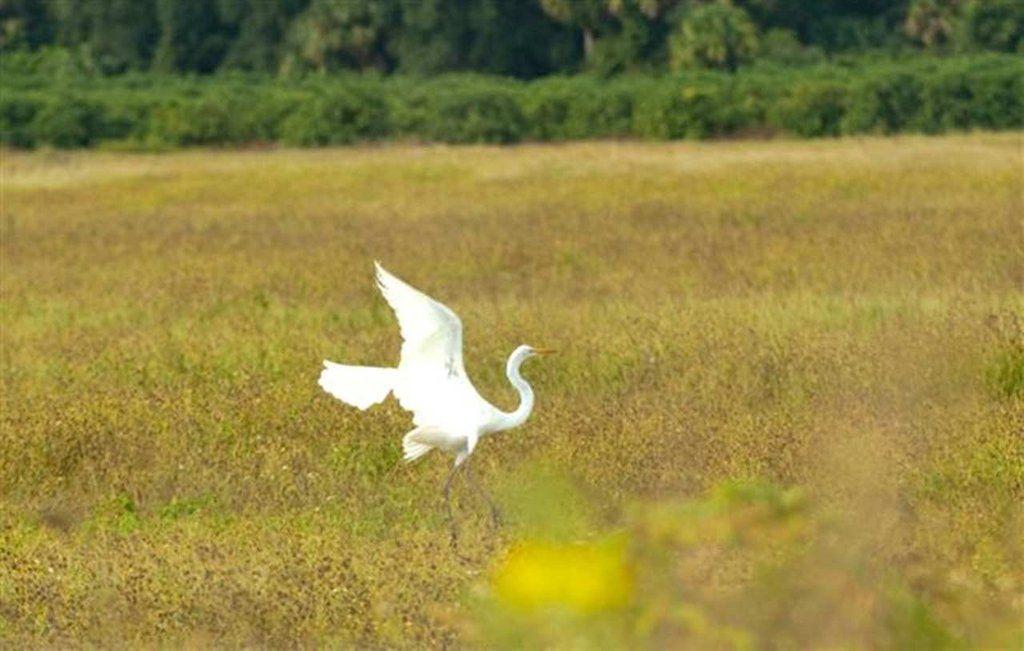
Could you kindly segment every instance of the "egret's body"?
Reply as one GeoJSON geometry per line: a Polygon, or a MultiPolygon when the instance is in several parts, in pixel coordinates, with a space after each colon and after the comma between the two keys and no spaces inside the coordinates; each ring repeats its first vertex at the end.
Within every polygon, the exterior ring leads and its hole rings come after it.
{"type": "Polygon", "coordinates": [[[508,359],[506,371],[509,380],[520,396],[519,407],[511,412],[502,411],[482,398],[465,373],[462,352],[462,325],[457,315],[450,309],[387,272],[379,263],[375,263],[377,282],[382,294],[397,315],[403,341],[399,365],[395,368],[352,366],[325,361],[319,380],[320,387],[335,397],[362,410],[381,402],[392,392],[403,408],[411,412],[416,427],[403,437],[404,459],[410,463],[436,448],[455,455],[454,467],[445,485],[446,499],[454,473],[473,452],[479,440],[485,435],[517,427],[526,421],[534,407],[534,395],[530,386],[521,376],[520,367],[524,361],[545,351],[523,345],[515,349],[508,359]]]}

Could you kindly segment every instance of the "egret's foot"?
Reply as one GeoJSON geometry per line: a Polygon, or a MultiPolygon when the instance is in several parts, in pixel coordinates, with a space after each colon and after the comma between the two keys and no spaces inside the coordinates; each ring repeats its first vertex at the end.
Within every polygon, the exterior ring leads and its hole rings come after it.
{"type": "Polygon", "coordinates": [[[490,509],[491,519],[492,524],[493,528],[498,529],[503,525],[503,518],[501,510],[496,506],[492,504],[490,509]]]}
{"type": "Polygon", "coordinates": [[[469,564],[473,562],[473,559],[463,554],[459,548],[459,537],[456,528],[451,528],[449,541],[452,553],[459,562],[465,564],[469,564]]]}

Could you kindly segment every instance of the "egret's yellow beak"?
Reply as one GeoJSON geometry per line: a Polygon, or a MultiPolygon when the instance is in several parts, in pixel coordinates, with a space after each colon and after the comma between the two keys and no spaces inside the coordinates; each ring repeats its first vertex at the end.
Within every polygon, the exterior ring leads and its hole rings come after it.
{"type": "Polygon", "coordinates": [[[548,355],[553,354],[557,352],[557,350],[548,348],[535,348],[534,353],[538,355],[548,355]]]}

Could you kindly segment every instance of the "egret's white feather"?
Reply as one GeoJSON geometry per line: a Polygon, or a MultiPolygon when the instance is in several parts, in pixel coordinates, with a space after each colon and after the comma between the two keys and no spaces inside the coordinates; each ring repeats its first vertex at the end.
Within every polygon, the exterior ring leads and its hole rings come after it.
{"type": "Polygon", "coordinates": [[[348,404],[364,410],[373,405],[382,402],[393,389],[397,374],[397,369],[344,365],[325,360],[318,382],[325,391],[348,404]]]}
{"type": "Polygon", "coordinates": [[[395,313],[403,340],[397,377],[393,391],[403,408],[413,413],[415,425],[434,426],[454,431],[473,431],[485,420],[494,415],[494,408],[481,397],[466,375],[462,353],[462,324],[457,315],[446,306],[407,284],[384,269],[379,263],[375,263],[378,285],[382,294],[395,313]]]}
{"type": "Polygon", "coordinates": [[[404,460],[408,462],[414,461],[435,448],[450,450],[459,448],[459,441],[454,437],[435,427],[420,426],[407,433],[403,438],[403,444],[404,460]]]}
{"type": "Polygon", "coordinates": [[[403,439],[403,460],[410,463],[416,460],[433,450],[433,448],[427,445],[410,441],[403,439]]]}

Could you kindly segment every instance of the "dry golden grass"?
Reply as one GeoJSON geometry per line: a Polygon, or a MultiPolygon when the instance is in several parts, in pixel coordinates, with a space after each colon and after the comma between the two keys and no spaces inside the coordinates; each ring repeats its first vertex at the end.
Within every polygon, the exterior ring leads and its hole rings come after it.
{"type": "Polygon", "coordinates": [[[2,398],[0,441],[0,644],[6,646],[325,645],[375,647],[478,646],[912,647],[1021,645],[1024,614],[1024,161],[1020,134],[790,143],[602,144],[500,148],[391,147],[318,151],[192,152],[150,156],[103,153],[3,153],[2,398]],[[539,395],[537,412],[523,429],[483,442],[473,462],[509,510],[507,527],[493,535],[481,504],[460,491],[466,562],[449,553],[440,490],[448,461],[437,455],[408,468],[398,461],[407,418],[394,404],[363,414],[333,401],[315,385],[321,358],[382,365],[397,356],[397,327],[370,279],[373,258],[455,308],[467,326],[467,367],[483,393],[506,408],[514,399],[503,378],[504,356],[520,342],[557,347],[563,354],[526,367],[539,395]],[[546,606],[522,607],[537,590],[516,572],[542,576],[549,558],[609,573],[622,593],[578,597],[601,607],[546,606]]]}

